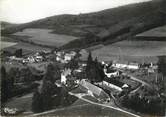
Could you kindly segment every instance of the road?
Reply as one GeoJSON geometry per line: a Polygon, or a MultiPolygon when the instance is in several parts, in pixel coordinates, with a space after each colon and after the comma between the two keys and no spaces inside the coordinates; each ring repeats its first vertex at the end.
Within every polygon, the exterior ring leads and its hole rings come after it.
{"type": "Polygon", "coordinates": [[[122,112],[130,115],[136,117],[140,117],[140,116],[127,111],[121,109],[117,107],[115,107],[108,105],[98,103],[90,101],[90,100],[84,98],[80,95],[75,94],[71,92],[69,92],[69,94],[77,97],[82,100],[92,104],[100,106],[109,108],[122,112]]]}
{"type": "MultiPolygon", "coordinates": [[[[47,114],[53,113],[57,111],[64,110],[67,108],[65,107],[63,108],[55,109],[43,112],[30,115],[28,115],[28,117],[41,116],[47,116],[47,114]]],[[[81,104],[83,105],[78,105],[70,107],[71,108],[73,108],[85,106],[90,104],[81,104]]],[[[56,115],[55,114],[55,116],[56,116],[56,115]]]]}
{"type": "MultiPolygon", "coordinates": [[[[84,95],[75,94],[71,92],[69,92],[69,94],[77,97],[82,100],[91,104],[98,105],[98,106],[102,106],[103,108],[107,108],[114,109],[114,110],[122,112],[127,114],[133,117],[140,117],[140,116],[129,112],[116,107],[115,107],[108,105],[97,103],[91,101],[82,97],[84,95]]],[[[31,117],[38,116],[43,116],[48,114],[53,113],[60,110],[64,110],[67,108],[61,108],[59,109],[55,109],[48,111],[47,111],[40,113],[29,115],[27,115],[31,117]]],[[[72,106],[72,108],[83,106],[90,105],[88,104],[84,104],[80,105],[72,106]]]]}

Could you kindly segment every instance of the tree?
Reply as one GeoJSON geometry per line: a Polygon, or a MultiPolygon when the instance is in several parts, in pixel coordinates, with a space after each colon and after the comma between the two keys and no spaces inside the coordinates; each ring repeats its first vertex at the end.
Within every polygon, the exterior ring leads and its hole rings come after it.
{"type": "Polygon", "coordinates": [[[53,105],[53,95],[56,93],[54,92],[59,93],[54,89],[57,89],[56,85],[54,85],[51,81],[44,79],[43,78],[43,83],[41,88],[36,90],[34,93],[32,100],[32,111],[38,113],[36,112],[41,112],[51,109],[53,105]]]}
{"type": "Polygon", "coordinates": [[[30,83],[34,80],[33,77],[33,75],[29,67],[28,67],[21,69],[20,74],[20,80],[21,82],[30,83]]]}
{"type": "Polygon", "coordinates": [[[163,74],[163,76],[166,76],[166,56],[160,56],[158,62],[158,72],[163,74]]]}
{"type": "Polygon", "coordinates": [[[87,64],[86,71],[87,78],[93,83],[94,82],[99,82],[103,80],[105,76],[104,73],[102,66],[98,61],[96,57],[95,61],[92,60],[91,53],[89,53],[87,64]]]}
{"type": "Polygon", "coordinates": [[[8,84],[7,77],[5,76],[7,76],[5,67],[3,65],[1,68],[1,101],[2,103],[6,101],[8,97],[9,93],[8,84]]]}
{"type": "Polygon", "coordinates": [[[163,77],[163,82],[160,83],[163,83],[159,85],[162,85],[159,87],[163,87],[163,90],[166,95],[166,56],[160,56],[158,62],[158,72],[161,73],[162,73],[163,77]]]}
{"type": "Polygon", "coordinates": [[[13,84],[17,81],[16,80],[17,75],[18,77],[19,69],[15,67],[13,67],[9,70],[8,75],[9,80],[10,79],[12,85],[15,85],[13,84]]]}
{"type": "Polygon", "coordinates": [[[41,95],[38,90],[35,90],[34,95],[33,93],[32,104],[32,111],[36,113],[44,111],[43,108],[44,105],[42,103],[42,99],[41,95]]]}
{"type": "Polygon", "coordinates": [[[90,65],[93,61],[92,57],[91,52],[89,52],[87,64],[89,64],[90,65]]]}
{"type": "Polygon", "coordinates": [[[1,78],[6,78],[6,70],[4,66],[2,66],[1,69],[1,78]]]}
{"type": "Polygon", "coordinates": [[[89,52],[87,63],[86,69],[85,72],[86,70],[86,75],[89,80],[92,81],[92,76],[91,78],[92,75],[91,74],[93,73],[92,69],[93,71],[92,67],[93,61],[91,54],[91,52],[89,52]]]}
{"type": "Polygon", "coordinates": [[[61,99],[60,100],[60,104],[63,106],[67,105],[68,100],[69,102],[68,97],[68,93],[67,89],[65,85],[62,85],[61,91],[60,94],[61,99]]]}
{"type": "Polygon", "coordinates": [[[52,97],[54,94],[54,88],[55,90],[54,84],[50,81],[44,80],[43,83],[42,89],[41,89],[42,103],[44,105],[43,108],[44,112],[46,110],[48,110],[52,108],[52,103],[53,105],[52,101],[52,97]]]}
{"type": "Polygon", "coordinates": [[[61,74],[60,69],[58,65],[49,64],[47,67],[47,69],[46,73],[44,77],[44,79],[51,81],[53,83],[57,80],[61,78],[61,74]]]}
{"type": "Polygon", "coordinates": [[[19,49],[15,51],[15,56],[18,57],[22,57],[22,49],[19,49]]]}
{"type": "Polygon", "coordinates": [[[91,54],[91,52],[89,52],[87,63],[86,72],[88,77],[89,70],[91,69],[93,61],[91,54]]]}
{"type": "Polygon", "coordinates": [[[77,61],[74,59],[73,59],[68,63],[66,64],[66,68],[69,68],[73,70],[74,69],[78,68],[78,61],[77,61]]]}

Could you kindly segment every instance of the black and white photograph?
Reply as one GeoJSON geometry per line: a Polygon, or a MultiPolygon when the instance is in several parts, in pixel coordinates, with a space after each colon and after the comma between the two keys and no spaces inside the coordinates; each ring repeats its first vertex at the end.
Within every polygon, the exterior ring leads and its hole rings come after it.
{"type": "Polygon", "coordinates": [[[0,116],[7,117],[11,116],[16,117],[166,117],[166,0],[0,0],[0,89],[0,103],[1,107],[0,112],[0,116]]]}

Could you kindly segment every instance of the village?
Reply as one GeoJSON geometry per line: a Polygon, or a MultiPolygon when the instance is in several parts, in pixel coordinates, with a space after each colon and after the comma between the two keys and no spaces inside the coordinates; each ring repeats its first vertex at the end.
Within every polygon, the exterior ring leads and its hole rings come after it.
{"type": "MultiPolygon", "coordinates": [[[[141,114],[142,110],[132,106],[133,100],[137,100],[134,104],[137,104],[145,110],[145,105],[149,105],[148,107],[150,108],[150,105],[164,103],[162,99],[164,96],[160,91],[160,87],[157,85],[164,80],[160,75],[157,75],[158,66],[157,64],[149,63],[140,64],[135,62],[123,62],[113,61],[107,62],[109,61],[103,61],[99,62],[96,57],[94,61],[91,56],[91,52],[87,52],[87,60],[81,60],[80,57],[83,56],[79,51],[59,51],[53,50],[55,51],[41,51],[27,56],[23,56],[20,51],[19,53],[8,56],[3,57],[3,65],[5,66],[7,65],[13,67],[18,67],[18,69],[24,69],[26,66],[35,77],[31,78],[28,75],[26,80],[32,81],[38,85],[33,87],[41,87],[44,82],[43,78],[48,71],[48,65],[56,63],[55,65],[59,67],[59,77],[53,81],[56,87],[66,87],[68,94],[72,95],[78,98],[80,98],[101,104],[112,106],[116,108],[125,109],[130,109],[128,110],[135,113],[140,112],[141,114]],[[24,68],[19,67],[24,65],[24,68]],[[151,80],[147,80],[148,77],[151,80]]],[[[19,109],[8,107],[4,105],[4,109],[3,111],[5,115],[16,115],[19,109]]],[[[14,85],[23,84],[26,82],[21,80],[23,79],[16,80],[15,78],[14,85]]],[[[57,71],[53,71],[53,75],[57,71]]],[[[58,69],[53,69],[49,68],[52,70],[56,70],[58,69]]],[[[25,92],[21,95],[27,94],[25,92]]]]}

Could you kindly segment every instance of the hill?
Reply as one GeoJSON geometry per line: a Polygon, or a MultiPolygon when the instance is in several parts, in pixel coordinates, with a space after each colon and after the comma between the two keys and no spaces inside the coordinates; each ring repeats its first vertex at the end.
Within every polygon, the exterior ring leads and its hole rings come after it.
{"type": "Polygon", "coordinates": [[[133,4],[105,10],[97,12],[84,14],[74,15],[67,15],[69,14],[60,15],[49,17],[39,20],[24,24],[18,25],[19,26],[8,27],[3,30],[2,29],[2,34],[5,35],[16,33],[16,32],[21,31],[28,28],[34,28],[53,29],[52,33],[63,34],[82,37],[80,38],[82,39],[71,41],[65,45],[60,48],[64,49],[75,48],[86,47],[100,43],[113,43],[113,42],[125,39],[130,38],[134,35],[154,27],[160,26],[164,24],[163,14],[162,14],[160,9],[161,1],[153,1],[141,3],[133,4]]]}
{"type": "Polygon", "coordinates": [[[16,24],[15,24],[7,22],[2,21],[1,24],[1,28],[2,30],[6,28],[12,27],[18,25],[16,24]]]}
{"type": "Polygon", "coordinates": [[[166,41],[166,25],[159,27],[143,32],[144,33],[137,34],[135,38],[138,40],[149,40],[150,42],[150,40],[154,41],[157,40],[158,42],[158,40],[162,41],[166,41]]]}

